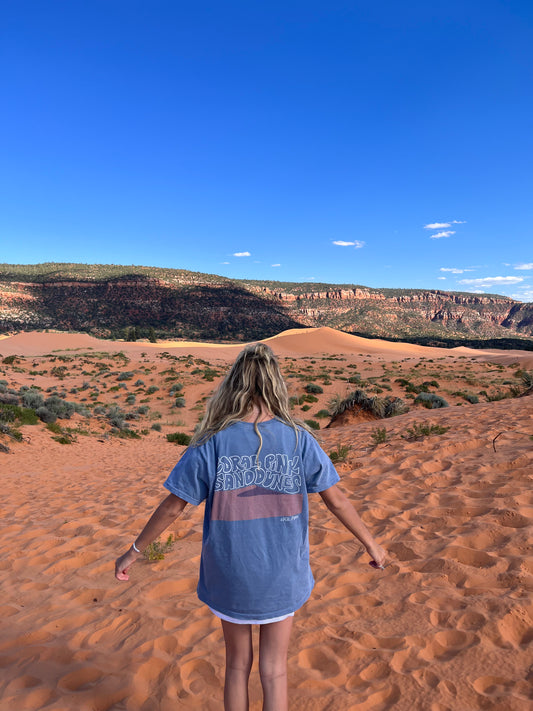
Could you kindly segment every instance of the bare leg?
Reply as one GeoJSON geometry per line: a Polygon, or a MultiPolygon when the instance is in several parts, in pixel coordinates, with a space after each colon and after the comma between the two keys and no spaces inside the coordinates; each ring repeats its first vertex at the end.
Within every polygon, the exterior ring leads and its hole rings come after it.
{"type": "Polygon", "coordinates": [[[233,623],[221,619],[224,636],[226,652],[226,664],[224,694],[224,711],[248,711],[249,707],[248,688],[248,680],[252,666],[253,656],[251,625],[233,623]]]}
{"type": "Polygon", "coordinates": [[[259,668],[264,699],[263,704],[263,711],[288,711],[287,666],[287,653],[292,628],[293,616],[281,621],[260,626],[259,663],[259,668]]]}

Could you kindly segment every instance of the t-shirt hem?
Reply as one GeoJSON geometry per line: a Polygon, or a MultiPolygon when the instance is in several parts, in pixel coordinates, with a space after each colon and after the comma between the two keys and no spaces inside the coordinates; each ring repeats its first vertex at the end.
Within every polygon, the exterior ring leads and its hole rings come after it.
{"type": "Polygon", "coordinates": [[[309,493],[319,493],[326,490],[340,481],[340,477],[336,477],[338,478],[324,486],[309,488],[308,486],[307,491],[309,493]]]}
{"type": "Polygon", "coordinates": [[[265,620],[293,613],[301,607],[310,597],[312,590],[312,588],[304,597],[295,604],[280,610],[258,613],[254,611],[244,612],[238,612],[224,607],[214,603],[206,596],[198,594],[198,599],[209,607],[214,609],[228,616],[238,619],[247,620],[251,619],[258,620],[265,620]]]}
{"type": "Polygon", "coordinates": [[[186,501],[192,505],[197,506],[201,504],[203,500],[199,500],[192,496],[188,493],[176,487],[172,486],[166,482],[162,485],[173,494],[178,497],[186,501]]]}

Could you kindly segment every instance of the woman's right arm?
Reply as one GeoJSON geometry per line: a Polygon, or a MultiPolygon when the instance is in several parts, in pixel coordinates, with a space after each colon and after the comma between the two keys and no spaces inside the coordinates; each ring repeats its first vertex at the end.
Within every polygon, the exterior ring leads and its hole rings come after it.
{"type": "Polygon", "coordinates": [[[129,550],[117,559],[115,565],[115,576],[118,580],[125,581],[129,580],[128,569],[142,555],[142,551],[151,543],[170,525],[183,510],[188,502],[170,493],[160,504],[154,512],[140,534],[135,541],[135,546],[140,550],[136,551],[132,545],[129,550]]]}
{"type": "Polygon", "coordinates": [[[386,551],[380,546],[376,542],[359,516],[353,505],[346,495],[335,485],[319,493],[327,507],[339,520],[365,547],[376,567],[383,567],[386,556],[386,551]]]}

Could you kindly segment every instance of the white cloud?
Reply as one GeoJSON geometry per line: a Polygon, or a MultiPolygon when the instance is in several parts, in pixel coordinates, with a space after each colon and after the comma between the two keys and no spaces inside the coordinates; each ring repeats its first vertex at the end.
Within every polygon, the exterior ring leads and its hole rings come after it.
{"type": "Polygon", "coordinates": [[[221,264],[225,265],[229,265],[231,263],[227,261],[223,261],[225,262],[221,262],[221,264]]]}
{"type": "Polygon", "coordinates": [[[281,267],[281,264],[279,263],[274,263],[276,264],[272,264],[271,267],[281,267]]]}
{"type": "Polygon", "coordinates": [[[436,239],[445,238],[455,234],[455,231],[449,230],[445,230],[447,231],[442,231],[432,235],[430,235],[431,240],[432,239],[436,239]]]}
{"type": "Polygon", "coordinates": [[[237,257],[247,257],[251,256],[251,253],[246,251],[247,252],[238,252],[233,254],[232,256],[237,257]]]}
{"type": "Polygon", "coordinates": [[[529,286],[517,287],[522,290],[519,293],[511,294],[510,297],[519,301],[528,302],[533,302],[533,287],[529,286]]]}
{"type": "Polygon", "coordinates": [[[473,279],[465,279],[459,280],[459,283],[478,287],[487,288],[494,286],[502,286],[516,284],[524,281],[524,277],[505,276],[498,276],[494,277],[490,277],[473,279]]]}
{"type": "Polygon", "coordinates": [[[440,222],[431,223],[424,225],[424,229],[444,229],[448,228],[453,224],[466,224],[466,221],[451,220],[453,221],[438,223],[440,222]]]}
{"type": "Polygon", "coordinates": [[[466,271],[473,271],[468,269],[452,268],[440,268],[441,273],[442,272],[448,272],[454,274],[461,274],[465,272],[466,271]]]}
{"type": "Polygon", "coordinates": [[[357,249],[364,247],[366,242],[357,240],[353,241],[347,241],[337,240],[332,242],[334,245],[339,246],[345,247],[352,246],[356,248],[357,249]]]}
{"type": "Polygon", "coordinates": [[[446,277],[440,276],[442,277],[437,277],[438,280],[446,280],[446,277]]]}
{"type": "Polygon", "coordinates": [[[513,268],[516,270],[532,270],[533,268],[533,263],[522,263],[517,265],[513,268]]]}

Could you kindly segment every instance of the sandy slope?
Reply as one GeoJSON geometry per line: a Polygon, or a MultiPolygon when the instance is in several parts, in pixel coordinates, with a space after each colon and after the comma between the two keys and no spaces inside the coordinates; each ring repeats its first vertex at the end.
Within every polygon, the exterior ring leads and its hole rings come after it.
{"type": "MultiPolygon", "coordinates": [[[[533,368],[533,351],[483,351],[463,347],[444,349],[373,339],[367,339],[338,331],[328,327],[314,328],[291,329],[264,340],[279,355],[355,354],[373,356],[381,360],[390,360],[402,358],[434,358],[466,356],[473,359],[504,363],[520,362],[525,369],[533,368]]],[[[4,356],[15,354],[33,356],[74,350],[115,351],[120,350],[136,356],[143,352],[167,351],[192,353],[194,356],[233,360],[243,344],[219,344],[184,341],[161,341],[155,344],[145,342],[122,342],[101,340],[82,333],[58,333],[28,332],[0,338],[0,353],[4,356]]]]}
{"type": "MultiPolygon", "coordinates": [[[[353,447],[339,468],[343,485],[392,559],[383,573],[370,569],[366,556],[315,495],[311,497],[312,564],[317,582],[310,601],[297,613],[289,655],[290,694],[292,711],[527,711],[533,702],[531,666],[533,565],[531,556],[533,509],[533,396],[438,411],[415,411],[384,422],[389,440],[375,448],[371,436],[375,422],[338,427],[321,433],[326,452],[344,443],[353,447]],[[401,437],[417,421],[449,427],[447,432],[410,443],[401,437]]],[[[156,432],[138,441],[82,439],[67,448],[57,443],[42,428],[26,428],[31,441],[13,446],[11,454],[1,455],[2,525],[0,664],[3,669],[0,685],[0,711],[86,711],[172,711],[179,709],[221,710],[223,645],[219,623],[195,596],[201,539],[202,508],[189,507],[171,529],[180,540],[162,562],[139,562],[128,585],[117,582],[112,573],[114,559],[130,542],[164,493],[161,483],[183,449],[163,444],[156,432]]],[[[306,354],[357,347],[352,337],[320,329],[311,332],[282,334],[269,342],[281,351],[306,354]]],[[[92,341],[84,335],[22,334],[0,342],[0,353],[36,354],[63,348],[89,348],[92,341]]],[[[251,685],[252,710],[260,710],[260,688],[255,665],[251,685]]],[[[428,350],[406,345],[405,357],[419,357],[428,350]]],[[[227,349],[211,346],[212,358],[227,359],[227,349]]],[[[119,344],[123,348],[148,350],[144,344],[119,344]]],[[[385,347],[373,357],[390,355],[385,347]]],[[[91,347],[104,351],[100,340],[91,347]]]]}

